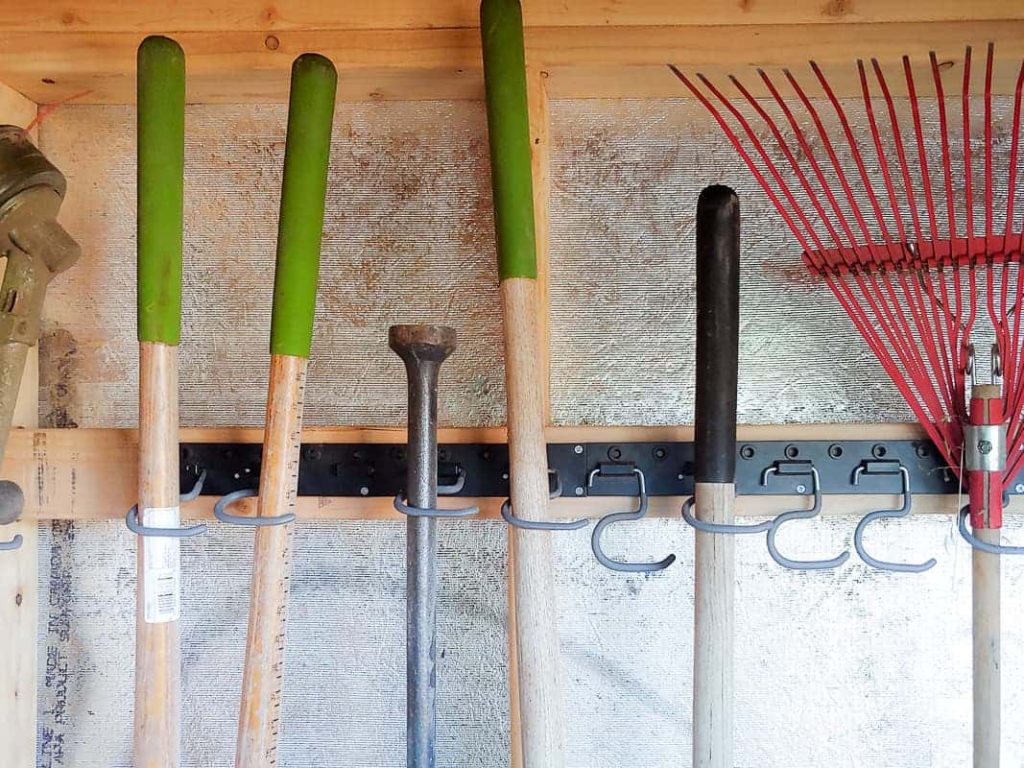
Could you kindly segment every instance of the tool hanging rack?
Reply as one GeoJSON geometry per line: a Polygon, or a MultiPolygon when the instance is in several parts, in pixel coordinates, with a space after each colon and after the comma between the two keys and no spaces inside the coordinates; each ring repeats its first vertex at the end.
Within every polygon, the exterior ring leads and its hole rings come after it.
{"type": "MultiPolygon", "coordinates": [[[[747,441],[738,443],[736,484],[738,495],[810,495],[808,479],[788,474],[764,484],[763,472],[781,462],[817,468],[822,495],[870,495],[899,493],[899,480],[869,471],[887,463],[906,467],[914,494],[956,494],[960,488],[955,472],[928,440],[893,440],[839,440],[747,441]]],[[[635,467],[643,472],[648,496],[685,496],[693,493],[694,442],[627,442],[549,443],[547,447],[551,491],[561,488],[561,497],[583,499],[593,496],[637,496],[636,479],[610,471],[614,467],[635,467]]],[[[392,497],[404,491],[407,463],[406,445],[375,443],[304,443],[300,452],[298,496],[310,497],[392,497]]],[[[199,475],[205,473],[201,496],[220,496],[259,485],[262,446],[254,443],[182,443],[180,447],[181,485],[184,493],[193,488],[199,475]]],[[[509,494],[508,445],[503,443],[449,443],[439,445],[438,481],[443,486],[457,486],[448,495],[469,498],[502,498],[509,494]]],[[[1013,495],[1024,493],[1024,473],[1008,490],[1013,495]]]]}

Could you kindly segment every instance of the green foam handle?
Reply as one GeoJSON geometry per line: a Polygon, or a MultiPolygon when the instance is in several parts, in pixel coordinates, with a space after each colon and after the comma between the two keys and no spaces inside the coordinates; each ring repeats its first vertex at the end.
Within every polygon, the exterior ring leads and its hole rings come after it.
{"type": "Polygon", "coordinates": [[[165,37],[151,36],[142,41],[137,54],[137,272],[138,340],[176,345],[180,340],[183,210],[185,66],[183,50],[175,41],[165,37]]]}
{"type": "Polygon", "coordinates": [[[501,280],[513,277],[536,278],[536,247],[529,124],[522,13],[519,0],[483,0],[480,9],[485,84],[499,276],[501,280]]]}
{"type": "Polygon", "coordinates": [[[332,61],[320,55],[307,53],[300,56],[293,62],[278,237],[270,350],[273,354],[309,357],[311,347],[318,277],[337,77],[332,61]]]}

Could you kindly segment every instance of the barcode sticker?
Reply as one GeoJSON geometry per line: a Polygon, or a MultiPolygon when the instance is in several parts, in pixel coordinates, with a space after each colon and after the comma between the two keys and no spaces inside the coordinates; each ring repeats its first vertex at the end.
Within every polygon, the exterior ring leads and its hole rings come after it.
{"type": "MultiPolygon", "coordinates": [[[[180,541],[174,537],[144,537],[144,622],[149,623],[164,623],[178,620],[180,615],[180,541]]],[[[147,508],[143,514],[143,524],[148,527],[177,528],[180,522],[179,507],[165,508],[147,508]]]]}

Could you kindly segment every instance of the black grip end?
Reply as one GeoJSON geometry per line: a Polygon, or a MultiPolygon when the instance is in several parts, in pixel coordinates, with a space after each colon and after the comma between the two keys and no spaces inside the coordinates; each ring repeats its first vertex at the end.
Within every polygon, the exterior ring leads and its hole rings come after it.
{"type": "Polygon", "coordinates": [[[738,365],[740,216],[738,196],[730,187],[715,185],[703,190],[698,200],[697,216],[696,303],[697,309],[696,340],[695,463],[695,481],[702,483],[733,483],[735,476],[735,457],[738,365]]]}

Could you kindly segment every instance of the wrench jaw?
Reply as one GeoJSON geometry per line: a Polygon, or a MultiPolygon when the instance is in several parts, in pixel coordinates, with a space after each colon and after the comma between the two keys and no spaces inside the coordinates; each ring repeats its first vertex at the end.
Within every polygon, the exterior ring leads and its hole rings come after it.
{"type": "MultiPolygon", "coordinates": [[[[0,125],[0,258],[4,261],[0,286],[0,461],[4,455],[29,348],[37,343],[40,335],[42,308],[47,288],[52,278],[75,263],[80,255],[80,248],[56,220],[66,188],[65,178],[32,143],[22,128],[0,125]]],[[[24,505],[24,496],[14,483],[5,480],[0,495],[0,525],[12,522],[19,517],[24,505]]]]}

